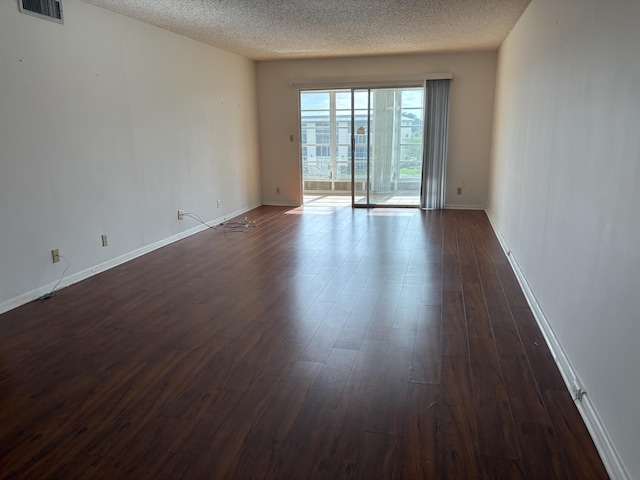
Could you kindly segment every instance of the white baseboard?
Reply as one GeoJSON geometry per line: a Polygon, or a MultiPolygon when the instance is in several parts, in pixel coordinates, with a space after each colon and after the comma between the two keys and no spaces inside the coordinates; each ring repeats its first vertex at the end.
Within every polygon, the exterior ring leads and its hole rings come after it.
{"type": "Polygon", "coordinates": [[[266,206],[276,206],[291,207],[295,208],[300,206],[301,205],[295,203],[289,202],[280,202],[264,201],[262,204],[266,206]]]}
{"type": "MultiPolygon", "coordinates": [[[[461,210],[485,210],[485,205],[445,205],[444,209],[461,210]]],[[[290,207],[295,208],[301,206],[297,204],[289,202],[279,202],[265,201],[262,205],[273,206],[279,206],[290,207]]]]}
{"type": "Polygon", "coordinates": [[[630,480],[631,478],[624,466],[614,446],[608,433],[588,395],[588,389],[583,385],[552,328],[524,275],[516,259],[490,214],[485,211],[494,231],[511,265],[539,327],[551,352],[570,393],[602,459],[604,465],[610,477],[617,480],[630,480]],[[577,388],[581,394],[574,395],[577,388]]]}
{"type": "Polygon", "coordinates": [[[483,205],[445,205],[445,209],[458,210],[485,210],[485,206],[483,205]]]}
{"type": "MultiPolygon", "coordinates": [[[[57,290],[67,287],[100,273],[120,265],[162,247],[207,229],[207,226],[200,224],[199,225],[146,246],[137,249],[120,256],[78,272],[66,277],[63,277],[56,289],[57,290]]],[[[57,280],[0,303],[0,314],[4,313],[30,302],[50,292],[54,288],[58,281],[57,280]]],[[[257,207],[253,206],[244,208],[207,222],[211,225],[217,225],[228,219],[241,215],[257,207]]]]}

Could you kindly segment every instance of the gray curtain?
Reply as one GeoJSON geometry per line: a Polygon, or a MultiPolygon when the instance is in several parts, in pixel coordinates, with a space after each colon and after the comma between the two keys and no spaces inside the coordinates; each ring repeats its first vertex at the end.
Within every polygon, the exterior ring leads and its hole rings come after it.
{"type": "Polygon", "coordinates": [[[423,161],[420,206],[427,209],[442,209],[445,205],[445,187],[447,154],[448,132],[449,102],[450,78],[440,80],[425,80],[425,107],[424,111],[425,121],[423,140],[423,161]]]}

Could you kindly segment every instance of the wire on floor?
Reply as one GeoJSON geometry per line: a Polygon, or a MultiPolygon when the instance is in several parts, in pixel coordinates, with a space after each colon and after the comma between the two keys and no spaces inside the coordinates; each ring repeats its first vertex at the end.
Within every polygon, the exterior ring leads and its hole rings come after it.
{"type": "Polygon", "coordinates": [[[57,288],[59,286],[63,279],[65,274],[69,268],[70,266],[70,262],[63,255],[59,255],[59,258],[63,259],[66,263],[66,267],[57,283],[54,286],[51,291],[41,296],[36,298],[36,300],[45,300],[50,298],[54,296],[57,288]]]}
{"type": "Polygon", "coordinates": [[[224,221],[220,225],[224,227],[225,232],[228,231],[236,231],[245,232],[250,228],[255,227],[255,222],[249,221],[247,217],[242,221],[238,222],[224,221]]]}
{"type": "Polygon", "coordinates": [[[193,218],[202,224],[211,229],[216,229],[216,226],[209,225],[209,224],[201,219],[197,214],[193,213],[184,213],[181,215],[186,216],[193,218]]]}
{"type": "MultiPolygon", "coordinates": [[[[225,221],[219,224],[224,228],[224,232],[231,231],[242,231],[246,232],[250,228],[256,226],[255,222],[249,221],[247,217],[242,221],[235,222],[229,221],[225,221]]],[[[196,220],[207,227],[216,230],[218,226],[214,225],[210,225],[199,217],[196,213],[186,212],[181,215],[190,217],[196,220]]]]}

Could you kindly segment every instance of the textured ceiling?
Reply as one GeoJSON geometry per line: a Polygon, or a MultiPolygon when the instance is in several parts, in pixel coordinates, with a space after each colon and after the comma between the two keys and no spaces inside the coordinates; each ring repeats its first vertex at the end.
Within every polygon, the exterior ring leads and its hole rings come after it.
{"type": "Polygon", "coordinates": [[[84,0],[87,2],[255,60],[268,60],[290,58],[311,58],[413,53],[425,53],[497,49],[520,17],[530,0],[84,0]]]}

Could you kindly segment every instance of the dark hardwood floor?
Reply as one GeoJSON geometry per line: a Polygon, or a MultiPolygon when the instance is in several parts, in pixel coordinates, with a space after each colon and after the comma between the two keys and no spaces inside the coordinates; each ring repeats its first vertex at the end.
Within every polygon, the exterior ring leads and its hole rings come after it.
{"type": "Polygon", "coordinates": [[[256,226],[244,232],[207,230],[58,292],[49,300],[34,302],[0,316],[0,477],[6,479],[264,479],[600,479],[608,476],[483,211],[368,210],[261,207],[246,215],[256,226]]]}

